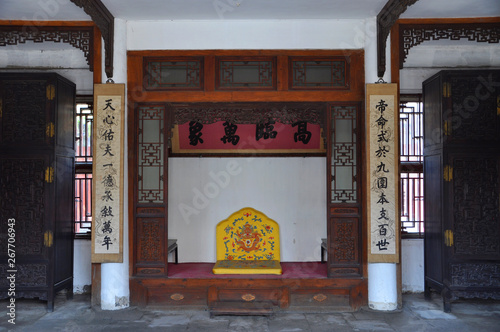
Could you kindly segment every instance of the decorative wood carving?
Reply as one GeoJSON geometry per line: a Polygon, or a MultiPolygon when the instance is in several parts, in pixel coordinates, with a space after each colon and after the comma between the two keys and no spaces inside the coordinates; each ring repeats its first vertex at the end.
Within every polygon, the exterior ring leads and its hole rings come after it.
{"type": "Polygon", "coordinates": [[[249,302],[255,300],[256,297],[252,294],[245,294],[240,297],[245,301],[249,302]]]}
{"type": "Polygon", "coordinates": [[[321,294],[318,294],[314,296],[313,297],[314,300],[318,302],[322,302],[327,299],[327,296],[323,294],[319,293],[321,294]]]}
{"type": "Polygon", "coordinates": [[[111,13],[100,0],[71,0],[76,6],[83,8],[85,12],[90,16],[100,30],[104,40],[105,54],[105,71],[108,78],[113,77],[113,57],[114,35],[114,17],[111,13]]]}
{"type": "Polygon", "coordinates": [[[475,23],[467,23],[427,24],[401,24],[399,27],[399,67],[401,70],[411,48],[420,44],[425,41],[446,39],[455,40],[466,39],[470,41],[493,43],[499,43],[500,35],[500,25],[497,23],[484,23],[479,22],[475,23]]]}
{"type": "Polygon", "coordinates": [[[176,301],[180,301],[184,299],[184,295],[183,295],[179,293],[174,293],[176,294],[173,294],[169,297],[173,300],[176,301]]]}
{"type": "Polygon", "coordinates": [[[93,71],[93,26],[56,26],[16,25],[12,25],[10,26],[0,26],[0,46],[23,44],[27,41],[32,41],[36,43],[40,43],[45,41],[60,42],[66,43],[84,52],[85,57],[91,71],[93,71]]]}
{"type": "Polygon", "coordinates": [[[171,106],[174,110],[174,124],[181,124],[193,121],[199,122],[203,124],[208,124],[223,121],[227,121],[231,123],[246,124],[253,124],[266,123],[271,119],[284,124],[292,124],[298,121],[298,120],[313,124],[319,124],[324,127],[325,104],[299,103],[294,103],[238,104],[216,104],[202,104],[177,105],[171,106]]]}
{"type": "Polygon", "coordinates": [[[156,219],[149,220],[145,219],[140,219],[141,228],[139,244],[140,261],[156,262],[161,261],[163,256],[161,236],[161,229],[160,220],[156,219]]]}
{"type": "Polygon", "coordinates": [[[348,220],[338,220],[335,224],[335,231],[334,244],[335,242],[334,255],[335,261],[340,262],[350,262],[355,261],[356,258],[357,230],[355,226],[356,220],[352,221],[348,220]]]}
{"type": "MultiPolygon", "coordinates": [[[[46,207],[45,202],[44,195],[46,191],[44,180],[44,175],[46,163],[43,158],[36,159],[18,158],[10,158],[0,160],[0,188],[2,195],[0,201],[0,207],[3,219],[5,220],[10,216],[16,216],[20,210],[24,218],[16,219],[16,251],[17,255],[41,255],[43,252],[43,235],[46,216],[44,212],[46,207]]],[[[0,247],[6,254],[7,251],[7,242],[5,239],[0,247]]],[[[2,234],[7,234],[7,227],[5,221],[2,226],[2,234]]]]}
{"type": "Polygon", "coordinates": [[[335,274],[355,274],[360,273],[355,269],[336,269],[338,270],[334,270],[335,274]]]}
{"type": "Polygon", "coordinates": [[[37,145],[44,145],[46,142],[48,120],[45,114],[46,92],[46,81],[40,81],[36,82],[19,80],[4,81],[3,109],[1,119],[3,123],[2,130],[0,136],[0,144],[5,145],[18,144],[37,145]]]}
{"type": "Polygon", "coordinates": [[[401,14],[405,12],[407,8],[419,0],[389,0],[379,13],[377,16],[377,55],[378,77],[383,77],[386,69],[386,59],[385,55],[387,38],[392,27],[401,14]]]}
{"type": "MultiPolygon", "coordinates": [[[[499,221],[500,220],[498,179],[499,177],[498,162],[496,157],[479,157],[461,158],[457,157],[453,161],[453,181],[454,193],[453,197],[454,231],[454,248],[455,254],[473,257],[488,255],[496,256],[500,255],[500,243],[499,238],[500,234],[499,221]]],[[[489,279],[489,275],[485,274],[482,278],[475,280],[489,279]]],[[[455,277],[452,269],[453,281],[455,277]]],[[[499,282],[494,286],[500,286],[499,282]]]]}

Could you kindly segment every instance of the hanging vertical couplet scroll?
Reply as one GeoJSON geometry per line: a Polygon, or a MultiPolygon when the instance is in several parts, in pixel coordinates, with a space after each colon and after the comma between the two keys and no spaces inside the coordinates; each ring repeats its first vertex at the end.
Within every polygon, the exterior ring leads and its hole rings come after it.
{"type": "Polygon", "coordinates": [[[93,199],[92,252],[92,263],[123,262],[123,217],[122,213],[123,201],[123,157],[125,84],[94,84],[94,128],[93,199]]]}
{"type": "Polygon", "coordinates": [[[368,119],[368,131],[367,135],[368,147],[367,155],[369,192],[368,197],[368,251],[368,261],[372,263],[399,263],[399,233],[398,172],[398,111],[397,84],[385,84],[366,84],[366,99],[368,119]]]}

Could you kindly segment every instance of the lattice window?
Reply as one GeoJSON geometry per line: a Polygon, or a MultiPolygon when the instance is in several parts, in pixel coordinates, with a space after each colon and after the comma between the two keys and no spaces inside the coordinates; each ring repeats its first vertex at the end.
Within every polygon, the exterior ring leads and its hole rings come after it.
{"type": "Polygon", "coordinates": [[[332,144],[331,163],[331,172],[332,176],[331,191],[331,203],[356,203],[358,199],[357,188],[357,106],[333,106],[331,117],[331,140],[332,144]]]}
{"type": "Polygon", "coordinates": [[[147,75],[144,79],[144,86],[146,90],[203,90],[203,58],[184,58],[146,58],[144,61],[144,71],[147,75]]]}
{"type": "Polygon", "coordinates": [[[75,114],[75,221],[75,237],[90,237],[91,232],[92,214],[92,158],[93,120],[93,110],[91,101],[91,97],[87,98],[82,98],[78,97],[75,114]]]}
{"type": "Polygon", "coordinates": [[[239,57],[234,59],[224,58],[217,59],[216,70],[218,74],[216,83],[217,89],[252,89],[267,90],[276,88],[276,79],[275,58],[256,58],[248,59],[239,57]]]}
{"type": "Polygon", "coordinates": [[[150,203],[160,204],[164,202],[165,192],[164,180],[165,176],[164,160],[165,156],[164,135],[165,107],[161,105],[142,105],[138,107],[138,112],[137,116],[138,120],[137,148],[138,158],[137,162],[138,172],[138,186],[137,199],[139,204],[150,203]]]}
{"type": "Polygon", "coordinates": [[[423,113],[421,95],[401,95],[400,112],[400,154],[401,168],[400,191],[400,208],[402,233],[403,237],[422,237],[424,229],[424,221],[423,154],[423,145],[424,141],[423,132],[423,113]]]}
{"type": "Polygon", "coordinates": [[[313,89],[329,89],[348,88],[348,65],[345,58],[337,57],[335,58],[322,58],[314,59],[290,58],[289,63],[290,63],[289,78],[291,89],[302,89],[306,90],[313,89]]]}

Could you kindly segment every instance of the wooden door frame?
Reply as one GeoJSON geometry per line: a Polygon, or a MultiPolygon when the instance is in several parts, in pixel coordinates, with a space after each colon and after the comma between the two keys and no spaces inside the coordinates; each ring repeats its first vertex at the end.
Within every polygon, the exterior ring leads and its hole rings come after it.
{"type": "MultiPolygon", "coordinates": [[[[134,140],[135,130],[135,109],[138,103],[148,104],[169,102],[173,104],[180,103],[252,103],[275,102],[282,103],[289,102],[337,104],[358,105],[360,122],[364,124],[363,112],[365,83],[364,76],[364,50],[205,50],[183,50],[179,51],[129,51],[127,55],[128,73],[128,110],[129,190],[129,275],[131,279],[131,301],[146,303],[149,292],[161,282],[166,283],[168,271],[165,263],[165,277],[151,277],[137,276],[135,267],[137,250],[135,211],[135,165],[136,161],[134,140]],[[271,91],[233,89],[235,90],[217,89],[216,84],[215,65],[217,57],[275,57],[278,70],[276,89],[271,91]],[[203,90],[180,91],[158,90],[146,90],[144,84],[144,66],[146,57],[203,57],[205,66],[202,72],[205,78],[203,90]],[[324,89],[302,90],[290,88],[288,59],[292,57],[331,57],[334,56],[349,57],[350,77],[349,88],[328,90],[324,89]]],[[[366,209],[359,210],[360,217],[359,230],[359,245],[356,249],[359,256],[359,273],[342,278],[338,276],[327,280],[345,285],[351,289],[350,294],[364,294],[361,299],[366,298],[367,292],[366,282],[367,274],[365,233],[366,223],[366,209]],[[350,277],[351,281],[343,280],[350,277]]],[[[359,206],[365,205],[366,185],[359,186],[361,198],[359,206]]],[[[361,148],[361,169],[363,166],[363,129],[359,126],[359,136],[361,148]]],[[[365,302],[352,299],[353,303],[357,306],[365,302]]],[[[328,212],[326,221],[328,229],[331,217],[328,212]]],[[[179,287],[179,281],[172,280],[168,282],[179,287]]],[[[363,183],[363,175],[359,174],[361,183],[363,183]]],[[[326,141],[329,142],[328,134],[325,133],[326,141]]],[[[326,202],[329,211],[331,204],[326,202]]],[[[168,220],[166,226],[168,230],[168,220]]]]}

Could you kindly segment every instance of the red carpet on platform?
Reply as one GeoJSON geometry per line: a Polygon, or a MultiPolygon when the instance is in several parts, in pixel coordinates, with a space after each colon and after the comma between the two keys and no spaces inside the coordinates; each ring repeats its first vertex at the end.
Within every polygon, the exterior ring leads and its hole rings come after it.
{"type": "Polygon", "coordinates": [[[281,262],[282,270],[282,275],[250,274],[213,274],[212,269],[215,263],[190,263],[168,264],[168,278],[183,278],[206,279],[216,278],[247,279],[297,279],[295,278],[310,279],[327,278],[327,264],[323,264],[319,262],[281,262]]]}

